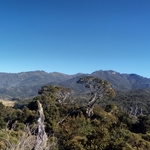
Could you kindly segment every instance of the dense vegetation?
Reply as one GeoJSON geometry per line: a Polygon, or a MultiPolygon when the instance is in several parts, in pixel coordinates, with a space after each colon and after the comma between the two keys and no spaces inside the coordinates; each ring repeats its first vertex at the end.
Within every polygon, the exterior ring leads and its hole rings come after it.
{"type": "Polygon", "coordinates": [[[45,129],[49,139],[48,141],[49,149],[58,150],[150,150],[150,115],[149,117],[150,110],[149,106],[150,96],[150,91],[148,90],[124,91],[116,92],[116,97],[112,98],[114,95],[114,90],[110,86],[109,82],[97,78],[89,77],[78,81],[78,83],[82,83],[91,91],[85,95],[72,95],[72,90],[58,86],[44,86],[39,91],[39,95],[31,100],[19,103],[14,106],[14,108],[7,107],[0,103],[0,149],[5,150],[30,150],[33,146],[36,138],[37,130],[37,120],[38,116],[37,105],[37,99],[41,103],[44,111],[45,119],[45,129]],[[87,113],[90,109],[91,114],[87,113]]]}

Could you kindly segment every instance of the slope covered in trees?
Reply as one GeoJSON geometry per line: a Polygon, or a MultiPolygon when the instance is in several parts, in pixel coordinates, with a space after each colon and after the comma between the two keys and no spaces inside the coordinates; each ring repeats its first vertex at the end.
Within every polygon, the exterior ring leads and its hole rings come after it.
{"type": "Polygon", "coordinates": [[[0,103],[0,149],[7,149],[11,150],[16,149],[31,149],[34,147],[36,139],[38,123],[37,124],[38,114],[38,106],[37,101],[39,101],[43,108],[45,119],[45,130],[48,136],[47,146],[45,148],[52,150],[115,150],[150,150],[150,122],[149,109],[143,108],[143,113],[139,112],[135,114],[136,106],[129,103],[130,108],[125,109],[125,101],[131,101],[136,103],[139,110],[140,108],[138,96],[144,98],[149,97],[149,91],[140,91],[128,93],[121,92],[121,93],[116,92],[116,98],[110,98],[114,96],[114,91],[109,82],[98,78],[88,76],[78,80],[78,83],[85,85],[89,92],[86,93],[86,96],[76,95],[70,89],[58,86],[44,86],[39,91],[39,95],[23,105],[17,105],[13,108],[7,107],[0,103]],[[89,110],[92,109],[92,113],[89,116],[89,110]],[[130,113],[132,108],[134,113],[130,113]]]}
{"type": "Polygon", "coordinates": [[[37,92],[42,86],[51,84],[51,85],[55,86],[57,85],[70,88],[77,92],[78,93],[84,92],[84,89],[81,89],[81,85],[80,87],[76,82],[80,78],[86,75],[97,77],[102,79],[105,80],[109,81],[116,90],[124,90],[145,89],[150,89],[150,80],[149,78],[145,78],[141,76],[134,74],[123,74],[113,71],[105,71],[99,70],[101,71],[96,71],[90,74],[85,74],[81,73],[72,75],[69,75],[61,73],[53,72],[54,73],[49,73],[42,71],[23,72],[19,73],[0,73],[0,98],[3,99],[13,99],[32,98],[36,96],[37,96],[37,92]]]}

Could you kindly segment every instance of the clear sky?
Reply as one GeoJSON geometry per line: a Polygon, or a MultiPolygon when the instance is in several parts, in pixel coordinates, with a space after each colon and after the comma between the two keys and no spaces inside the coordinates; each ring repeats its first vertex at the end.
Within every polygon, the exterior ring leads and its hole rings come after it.
{"type": "Polygon", "coordinates": [[[97,70],[113,70],[122,73],[135,73],[150,78],[150,0],[0,0],[0,72],[6,72],[15,73],[27,71],[42,70],[48,72],[52,72],[56,71],[68,74],[74,74],[79,72],[86,73],[91,73],[97,70]]]}

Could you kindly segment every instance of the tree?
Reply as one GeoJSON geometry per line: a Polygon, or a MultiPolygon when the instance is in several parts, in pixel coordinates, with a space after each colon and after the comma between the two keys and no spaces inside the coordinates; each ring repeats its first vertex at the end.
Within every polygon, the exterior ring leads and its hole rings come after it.
{"type": "Polygon", "coordinates": [[[87,112],[88,116],[91,116],[93,113],[93,108],[95,103],[99,100],[103,98],[113,97],[115,96],[115,92],[113,88],[112,88],[110,83],[108,81],[104,80],[101,79],[96,77],[90,76],[86,76],[81,78],[77,81],[77,83],[82,84],[91,91],[90,92],[91,97],[88,102],[87,107],[86,114],[87,112]]]}
{"type": "Polygon", "coordinates": [[[48,137],[47,139],[47,135],[45,131],[44,121],[45,117],[44,115],[42,106],[40,102],[38,101],[37,100],[38,108],[39,115],[38,124],[38,132],[35,147],[34,145],[34,150],[42,150],[46,147],[47,141],[48,137]]]}
{"type": "Polygon", "coordinates": [[[71,92],[72,91],[68,88],[66,88],[59,86],[54,86],[56,87],[49,85],[51,86],[44,86],[40,89],[42,90],[39,90],[38,94],[52,97],[55,97],[60,104],[63,104],[66,99],[71,92]]]}
{"type": "Polygon", "coordinates": [[[62,105],[65,101],[67,98],[69,94],[70,96],[71,90],[72,89],[61,87],[62,86],[57,86],[55,87],[57,90],[56,94],[58,102],[62,105]]]}

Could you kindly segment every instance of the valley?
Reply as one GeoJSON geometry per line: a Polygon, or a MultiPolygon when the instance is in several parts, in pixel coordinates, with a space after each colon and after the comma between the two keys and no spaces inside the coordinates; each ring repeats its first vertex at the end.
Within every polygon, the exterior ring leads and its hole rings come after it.
{"type": "Polygon", "coordinates": [[[0,99],[0,102],[4,105],[9,107],[13,107],[16,101],[8,100],[4,100],[0,99]]]}

